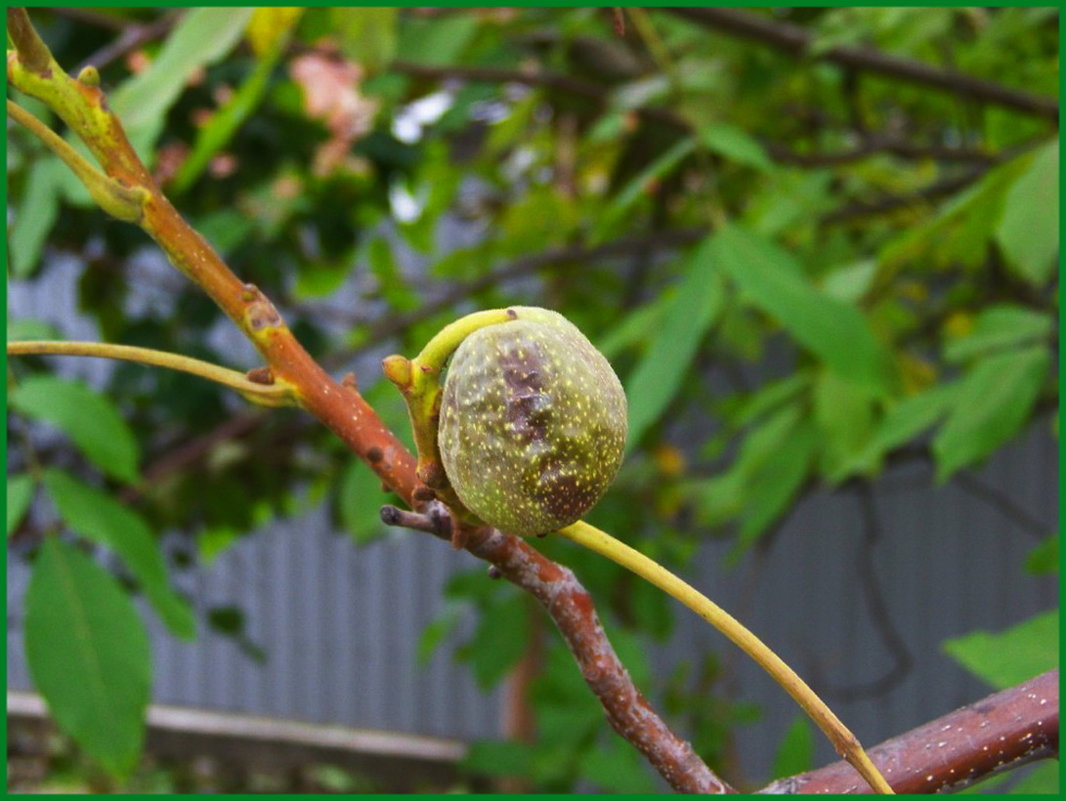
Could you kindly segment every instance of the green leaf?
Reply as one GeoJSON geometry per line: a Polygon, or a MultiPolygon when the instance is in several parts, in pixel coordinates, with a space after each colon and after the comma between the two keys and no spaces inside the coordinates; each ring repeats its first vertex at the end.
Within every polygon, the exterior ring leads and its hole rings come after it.
{"type": "Polygon", "coordinates": [[[454,14],[431,20],[407,18],[399,29],[399,38],[396,48],[396,52],[403,54],[420,64],[437,65],[446,65],[455,63],[477,33],[481,24],[476,15],[468,14],[454,14]]]}
{"type": "Polygon", "coordinates": [[[1034,575],[1046,575],[1058,572],[1059,568],[1059,539],[1058,535],[1052,535],[1030,550],[1025,559],[1025,570],[1034,575]]]}
{"type": "Polygon", "coordinates": [[[653,184],[668,175],[687,157],[696,149],[696,141],[686,137],[657,158],[623,187],[601,213],[591,238],[592,243],[601,242],[617,223],[641,198],[646,196],[653,184]]]}
{"type": "Polygon", "coordinates": [[[727,471],[703,483],[699,502],[702,522],[708,525],[720,525],[732,518],[741,518],[739,540],[730,558],[735,558],[783,513],[808,474],[815,443],[815,428],[809,419],[805,418],[798,401],[779,409],[747,434],[741,443],[737,457],[727,471]]]}
{"type": "Polygon", "coordinates": [[[843,377],[865,386],[879,394],[888,392],[895,381],[888,351],[874,335],[868,321],[857,308],[816,289],[804,276],[800,267],[790,255],[761,237],[735,224],[725,227],[713,236],[714,256],[723,269],[756,306],[777,320],[793,338],[843,377]]]}
{"type": "Polygon", "coordinates": [[[878,266],[876,259],[865,259],[840,267],[828,273],[822,283],[821,289],[826,294],[848,303],[858,303],[871,287],[877,275],[878,266]]]}
{"type": "Polygon", "coordinates": [[[937,463],[937,480],[944,481],[954,472],[987,456],[1014,435],[1028,418],[1043,385],[1050,363],[1050,354],[1045,347],[1031,347],[1026,349],[1011,351],[979,361],[967,374],[958,388],[950,415],[931,444],[937,463]]]}
{"type": "Polygon", "coordinates": [[[982,311],[974,321],[973,329],[966,335],[948,343],[944,349],[944,358],[950,362],[958,362],[996,350],[1025,344],[1033,340],[1046,339],[1052,334],[1053,322],[1050,316],[1025,307],[1004,304],[990,307],[982,311]]]}
{"type": "Polygon", "coordinates": [[[639,753],[618,736],[611,736],[606,743],[599,744],[585,755],[580,764],[581,777],[598,786],[602,791],[612,793],[650,793],[656,788],[639,753]]]}
{"type": "Polygon", "coordinates": [[[23,194],[14,210],[14,218],[9,230],[9,252],[12,276],[16,278],[27,278],[37,269],[46,239],[54,224],[58,214],[60,181],[57,173],[67,168],[56,159],[42,158],[33,165],[26,176],[23,194]]]}
{"type": "Polygon", "coordinates": [[[341,51],[346,57],[356,62],[369,73],[378,72],[385,68],[394,57],[397,43],[397,7],[347,7],[329,9],[332,34],[339,40],[341,51]]]}
{"type": "Polygon", "coordinates": [[[663,293],[653,300],[629,312],[607,331],[595,343],[596,348],[609,360],[613,360],[617,355],[630,348],[649,339],[658,326],[671,297],[667,293],[663,293]]]}
{"type": "Polygon", "coordinates": [[[722,306],[722,281],[711,253],[711,240],[705,240],[690,256],[685,276],[673,298],[663,311],[658,330],[647,351],[626,382],[626,391],[629,407],[629,430],[627,447],[632,448],[659,417],[676,394],[689,371],[699,345],[722,306]]]}
{"type": "MultiPolygon", "coordinates": [[[[238,89],[217,110],[198,131],[193,148],[174,176],[168,188],[172,196],[183,193],[198,179],[210,162],[231,140],[239,128],[261,102],[266,92],[269,79],[289,40],[283,21],[272,34],[274,38],[264,53],[258,55],[254,69],[242,82],[238,89]]],[[[284,17],[279,8],[273,16],[284,17]]],[[[290,26],[295,20],[290,18],[287,22],[290,26]]],[[[259,9],[269,13],[272,9],[259,9]]]]}
{"type": "Polygon", "coordinates": [[[381,488],[381,481],[373,471],[358,458],[353,457],[338,482],[337,507],[340,521],[346,531],[352,534],[357,544],[366,544],[385,535],[389,529],[381,522],[380,510],[385,498],[381,488]]]}
{"type": "Polygon", "coordinates": [[[43,339],[58,339],[62,336],[60,331],[52,324],[33,318],[14,319],[8,318],[7,325],[7,335],[8,341],[43,339]]]}
{"type": "Polygon", "coordinates": [[[392,309],[402,312],[411,311],[419,307],[421,303],[418,294],[408,286],[395,261],[392,248],[388,241],[381,236],[371,242],[368,247],[368,256],[371,270],[379,282],[379,291],[392,309]]]}
{"type": "Polygon", "coordinates": [[[522,776],[528,774],[531,766],[530,746],[524,743],[509,741],[493,741],[484,740],[472,742],[461,764],[464,770],[484,776],[522,776]]]}
{"type": "Polygon", "coordinates": [[[477,683],[483,689],[488,689],[496,685],[518,662],[525,652],[528,642],[529,621],[525,598],[513,594],[508,597],[483,608],[477,629],[471,640],[458,651],[459,657],[470,664],[477,683]]]}
{"type": "Polygon", "coordinates": [[[856,469],[861,465],[865,464],[912,439],[936,423],[938,419],[947,413],[956,396],[959,386],[955,383],[937,385],[926,391],[898,402],[882,419],[864,453],[855,459],[852,466],[856,469]]]}
{"type": "Polygon", "coordinates": [[[1035,286],[1043,286],[1052,276],[1057,265],[1056,255],[1059,250],[1059,146],[1057,138],[1041,148],[1035,155],[1029,167],[1012,185],[1006,195],[1002,216],[995,231],[995,237],[1013,271],[1035,286]]]}
{"type": "Polygon", "coordinates": [[[1057,760],[1049,760],[1032,766],[1024,777],[1010,788],[1009,794],[1022,795],[1060,795],[1061,791],[1059,780],[1059,764],[1057,760]]]}
{"type": "Polygon", "coordinates": [[[221,59],[238,43],[253,12],[253,8],[218,7],[214,8],[195,8],[187,11],[167,38],[162,48],[149,68],[133,77],[109,96],[110,107],[122,121],[127,135],[137,151],[147,163],[155,142],[163,128],[166,114],[196,71],[221,59]]]}
{"type": "Polygon", "coordinates": [[[882,248],[879,254],[879,261],[882,267],[892,270],[897,269],[908,262],[921,260],[925,263],[977,265],[987,261],[989,243],[995,229],[1001,218],[1006,193],[1014,180],[1026,167],[1032,154],[1024,154],[990,170],[975,184],[957,193],[944,203],[933,218],[919,225],[907,227],[882,248]]]}
{"type": "Polygon", "coordinates": [[[777,749],[771,769],[771,780],[792,776],[809,771],[813,768],[814,750],[814,740],[811,728],[806,717],[800,714],[795,716],[792,723],[786,731],[777,749]]]}
{"type": "Polygon", "coordinates": [[[808,420],[801,420],[797,426],[789,432],[780,444],[758,468],[749,475],[736,546],[729,554],[729,560],[734,560],[787,511],[810,472],[812,460],[818,440],[818,431],[808,420]]]}
{"type": "Polygon", "coordinates": [[[700,131],[699,138],[705,147],[731,161],[749,166],[762,171],[771,171],[774,166],[763,147],[751,136],[741,128],[723,123],[717,123],[700,131]]]}
{"type": "Polygon", "coordinates": [[[851,466],[871,436],[874,420],[874,399],[867,388],[843,378],[831,371],[821,371],[815,382],[812,395],[814,418],[823,436],[821,440],[821,465],[823,473],[832,481],[837,473],[845,466],[851,466]]]}
{"type": "Polygon", "coordinates": [[[221,524],[206,527],[202,530],[197,538],[198,554],[204,565],[210,566],[220,554],[228,549],[240,539],[240,531],[230,526],[221,524]]]}
{"type": "Polygon", "coordinates": [[[998,633],[979,631],[945,641],[943,645],[944,651],[971,672],[997,689],[1004,689],[1021,683],[1058,666],[1059,640],[1059,614],[1057,609],[1037,615],[1022,623],[998,633]]]}
{"type": "Polygon", "coordinates": [[[82,748],[112,774],[126,777],[136,765],[142,748],[151,681],[149,641],[145,627],[129,598],[109,575],[85,555],[51,535],[45,541],[33,569],[25,601],[25,643],[27,662],[35,686],[44,698],[59,727],[75,739],[82,748]]]}
{"type": "Polygon", "coordinates": [[[417,663],[424,668],[429,662],[434,652],[450,633],[454,631],[460,620],[457,604],[452,603],[446,609],[424,627],[419,637],[416,653],[417,663]]]}
{"type": "Polygon", "coordinates": [[[791,400],[800,392],[806,389],[811,384],[811,375],[807,372],[796,372],[785,378],[764,383],[759,389],[745,397],[742,403],[731,416],[733,425],[742,427],[750,425],[766,414],[776,409],[786,402],[791,400]]]}
{"type": "Polygon", "coordinates": [[[32,500],[36,486],[36,482],[32,476],[28,474],[8,475],[7,486],[7,501],[6,506],[7,532],[6,536],[10,537],[28,510],[32,500]]]}
{"type": "Polygon", "coordinates": [[[22,380],[9,395],[10,405],[27,416],[52,424],[69,436],[85,456],[106,472],[124,481],[132,483],[139,479],[137,465],[139,457],[137,442],[133,434],[109,399],[95,392],[82,382],[63,379],[48,375],[34,375],[22,380]]]}
{"type": "Polygon", "coordinates": [[[47,469],[43,476],[43,483],[63,519],[74,533],[105,546],[118,555],[171,632],[185,639],[193,639],[196,633],[195,618],[189,604],[172,590],[169,583],[166,564],[156,539],[143,518],[108,495],[81,482],[57,469],[47,469]]]}

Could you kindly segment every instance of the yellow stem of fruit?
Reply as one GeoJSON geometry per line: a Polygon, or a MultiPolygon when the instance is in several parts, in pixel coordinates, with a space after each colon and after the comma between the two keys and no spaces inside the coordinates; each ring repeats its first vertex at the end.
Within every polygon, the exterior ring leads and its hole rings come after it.
{"type": "Polygon", "coordinates": [[[516,319],[517,315],[512,309],[494,309],[469,314],[446,326],[434,336],[414,359],[408,361],[401,356],[391,356],[383,361],[384,374],[402,391],[407,406],[418,453],[418,477],[438,489],[444,489],[443,476],[437,443],[437,421],[441,392],[440,376],[446,361],[466,337],[478,329],[516,319]]]}
{"type": "Polygon", "coordinates": [[[732,641],[774,678],[793,698],[830,740],[839,754],[853,766],[878,793],[892,794],[893,790],[866,753],[857,739],[803,680],[777,655],[742,624],[701,593],[651,559],[603,531],[581,521],[559,530],[558,534],[611,560],[648,581],[695,612],[732,641]]]}

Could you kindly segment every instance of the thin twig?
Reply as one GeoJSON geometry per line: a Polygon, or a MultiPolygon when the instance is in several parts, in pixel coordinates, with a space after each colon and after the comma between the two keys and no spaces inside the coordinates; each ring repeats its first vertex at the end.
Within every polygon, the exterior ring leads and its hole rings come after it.
{"type": "MultiPolygon", "coordinates": [[[[829,49],[813,58],[880,75],[888,78],[933,88],[978,101],[995,104],[1058,122],[1058,102],[1052,98],[1035,95],[990,81],[879,51],[871,47],[838,46],[829,49]]],[[[797,57],[808,57],[815,37],[803,27],[750,12],[728,8],[700,8],[680,7],[663,10],[697,23],[729,34],[759,41],[797,57]]]]}
{"type": "Polygon", "coordinates": [[[981,480],[969,470],[958,471],[954,476],[955,481],[962,489],[995,509],[1028,533],[1037,537],[1044,538],[1054,532],[1056,527],[1045,522],[1028,511],[1000,489],[981,480]]]}
{"type": "Polygon", "coordinates": [[[913,658],[904,639],[893,621],[883,594],[877,574],[873,551],[882,537],[882,529],[872,488],[867,481],[856,481],[855,490],[863,523],[863,539],[858,548],[858,577],[872,621],[894,661],[892,667],[876,679],[848,686],[834,687],[823,680],[821,684],[826,687],[825,693],[841,700],[850,701],[886,693],[903,681],[909,673],[913,665],[913,658]]]}
{"type": "Polygon", "coordinates": [[[878,201],[864,202],[857,202],[851,205],[837,209],[822,216],[818,222],[824,226],[845,223],[866,217],[891,213],[906,208],[925,208],[932,201],[954,193],[969,186],[981,178],[986,172],[986,168],[975,168],[961,175],[938,181],[908,195],[887,197],[878,201]]]}

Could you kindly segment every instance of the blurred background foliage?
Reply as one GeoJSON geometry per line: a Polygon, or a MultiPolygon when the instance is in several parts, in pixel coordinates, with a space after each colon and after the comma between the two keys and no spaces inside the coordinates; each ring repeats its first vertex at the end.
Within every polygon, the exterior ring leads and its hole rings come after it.
{"type": "MultiPolygon", "coordinates": [[[[981,462],[1035,420],[1057,437],[1058,131],[1058,15],[1055,8],[796,8],[734,12],[779,32],[795,26],[810,39],[805,58],[691,12],[580,8],[40,9],[31,17],[65,69],[94,64],[137,149],[185,216],[219,249],[237,274],[265,289],[310,352],[337,374],[356,368],[361,389],[396,431],[409,435],[399,394],[381,383],[376,361],[389,352],[415,353],[436,329],[469,310],[517,303],[553,307],[575,321],[612,361],[630,396],[628,463],[591,519],[674,569],[683,569],[702,539],[728,536],[736,558],[770,532],[801,496],[877,478],[887,466],[910,459],[932,462],[937,483],[981,462]],[[884,54],[990,81],[1034,104],[1006,103],[833,59],[839,47],[884,54]]],[[[112,655],[117,677],[107,703],[122,724],[105,738],[84,721],[87,699],[64,695],[55,627],[65,621],[50,600],[57,574],[76,574],[88,609],[108,609],[139,630],[126,590],[139,587],[175,635],[194,636],[196,622],[167,572],[196,569],[266,520],[326,502],[357,544],[382,535],[377,481],[330,434],[297,411],[254,411],[218,388],[165,372],[118,364],[102,388],[51,376],[41,358],[9,362],[8,532],[12,548],[37,562],[27,602],[27,655],[55,715],[105,766],[122,775],[137,759],[148,676],[147,643],[128,636],[112,655]],[[118,555],[120,584],[66,541],[39,536],[63,528],[118,555]],[[184,544],[163,556],[153,531],[184,531],[184,544]],[[33,418],[54,425],[70,439],[31,437],[33,418]],[[55,508],[27,515],[38,492],[55,508]]],[[[158,348],[241,368],[255,367],[254,355],[200,293],[167,269],[138,229],[105,219],[57,159],[8,123],[9,277],[20,282],[46,282],[64,253],[80,258],[79,303],[106,341],[158,348]]],[[[479,624],[461,655],[484,686],[497,685],[538,643],[544,654],[529,693],[537,724],[524,741],[481,743],[471,752],[470,769],[523,779],[523,787],[564,792],[582,781],[609,791],[654,787],[636,752],[605,730],[601,713],[560,642],[514,588],[481,579],[477,568],[453,581],[420,645],[427,655],[471,609],[479,624]]],[[[613,641],[640,686],[651,680],[637,636],[667,637],[676,610],[661,596],[607,562],[548,541],[537,545],[575,568],[601,606],[613,641]]],[[[729,732],[758,713],[714,693],[717,663],[712,657],[659,687],[666,715],[687,720],[698,752],[718,768],[729,760],[729,732]]],[[[950,652],[995,685],[1050,667],[1043,622],[1019,632],[1034,656],[1014,674],[995,665],[1000,649],[983,638],[955,641],[950,652]]],[[[781,773],[808,767],[811,735],[800,727],[787,736],[777,762],[781,773]]],[[[8,337],[70,336],[9,307],[8,337]]],[[[1057,569],[1057,539],[1051,533],[1029,562],[1033,573],[1057,569]]],[[[240,616],[224,609],[203,623],[240,636],[240,616]]],[[[97,618],[95,636],[106,642],[116,622],[97,618]]],[[[18,98],[42,118],[55,122],[39,103],[18,98]]]]}

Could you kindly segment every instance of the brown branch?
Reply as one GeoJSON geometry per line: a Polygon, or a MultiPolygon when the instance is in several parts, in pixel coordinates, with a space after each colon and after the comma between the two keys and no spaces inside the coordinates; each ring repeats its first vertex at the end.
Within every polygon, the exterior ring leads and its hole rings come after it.
{"type": "MultiPolygon", "coordinates": [[[[1036,760],[1057,757],[1059,740],[1059,670],[1055,669],[1013,688],[1001,691],[869,749],[869,754],[892,784],[897,793],[925,793],[958,790],[996,773],[1007,771],[1036,760]]],[[[774,782],[761,791],[767,793],[863,793],[867,786],[850,765],[842,761],[825,767],[774,782]]]]}
{"type": "Polygon", "coordinates": [[[765,144],[766,150],[774,161],[792,166],[813,168],[838,166],[852,163],[884,153],[915,160],[930,159],[935,161],[969,163],[986,165],[996,163],[1013,154],[1013,151],[994,154],[986,151],[934,145],[919,145],[902,140],[871,136],[862,144],[850,150],[831,152],[800,153],[775,143],[765,144]]]}
{"type": "Polygon", "coordinates": [[[908,195],[889,196],[877,201],[859,202],[837,209],[822,216],[818,223],[824,226],[850,222],[857,219],[894,212],[908,207],[921,208],[927,207],[930,201],[952,194],[969,186],[985,174],[986,168],[972,169],[963,174],[936,182],[908,195]]]}
{"type": "Polygon", "coordinates": [[[597,83],[580,79],[561,73],[538,70],[521,70],[492,67],[470,67],[458,65],[438,66],[398,60],[390,64],[390,70],[402,73],[412,77],[430,80],[443,80],[447,79],[489,83],[515,83],[531,87],[544,86],[556,89],[600,103],[605,102],[606,94],[603,88],[597,83]]]}
{"type": "MultiPolygon", "coordinates": [[[[729,793],[735,791],[712,772],[695,753],[690,744],[669,730],[637,688],[610,645],[597,615],[591,598],[569,569],[551,561],[518,537],[487,528],[469,530],[467,549],[475,555],[491,563],[502,576],[532,595],[548,612],[581,669],[583,678],[600,702],[612,728],[639,750],[676,791],[693,793],[729,793]]],[[[444,538],[437,515],[416,515],[388,506],[381,511],[385,523],[428,532],[444,538]]]]}
{"type": "MultiPolygon", "coordinates": [[[[869,47],[836,46],[814,57],[888,78],[944,91],[958,96],[1002,106],[1058,123],[1058,104],[1056,100],[1003,86],[994,82],[909,59],[888,54],[869,47]]],[[[728,8],[697,8],[682,7],[662,9],[678,16],[725,33],[762,42],[797,57],[807,57],[815,37],[802,27],[746,11],[728,8]]]]}
{"type": "MultiPolygon", "coordinates": [[[[769,156],[776,162],[804,168],[833,167],[852,163],[883,153],[889,153],[900,158],[917,160],[928,159],[944,162],[972,163],[987,166],[1006,160],[1035,145],[1028,143],[995,153],[933,144],[921,145],[901,138],[874,135],[850,151],[799,153],[784,145],[773,142],[762,142],[769,156]]],[[[491,83],[517,83],[529,86],[547,86],[594,102],[599,106],[607,105],[609,94],[607,88],[599,84],[558,73],[541,70],[520,70],[491,67],[437,66],[398,61],[390,66],[395,71],[421,78],[441,80],[449,79],[491,83]]],[[[670,109],[657,106],[639,106],[632,111],[642,118],[667,126],[682,134],[694,133],[691,124],[670,109]]],[[[723,9],[686,9],[690,11],[719,11],[723,9]]]]}

